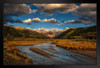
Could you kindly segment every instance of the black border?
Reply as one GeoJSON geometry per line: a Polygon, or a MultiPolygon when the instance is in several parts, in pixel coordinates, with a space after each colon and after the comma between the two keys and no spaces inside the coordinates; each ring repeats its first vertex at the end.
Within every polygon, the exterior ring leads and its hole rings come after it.
{"type": "MultiPolygon", "coordinates": [[[[71,65],[73,64],[69,65],[57,65],[59,66],[53,65],[34,65],[36,66],[32,65],[18,65],[10,66],[12,65],[5,66],[7,65],[4,66],[3,63],[3,4],[6,3],[13,3],[11,4],[16,3],[97,3],[97,1],[95,0],[0,0],[0,65],[3,67],[15,67],[15,68],[20,67],[25,67],[23,68],[29,67],[27,68],[31,67],[30,68],[36,67],[37,68],[37,67],[42,68],[40,67],[51,68],[100,68],[100,52],[99,54],[100,50],[100,46],[99,43],[100,45],[99,39],[100,41],[100,35],[99,37],[100,33],[100,29],[99,26],[100,28],[100,23],[98,22],[100,22],[99,18],[99,14],[98,12],[97,14],[98,18],[97,16],[97,64],[95,65],[83,65],[85,64],[81,65],[71,65]]],[[[99,12],[99,8],[97,7],[97,11],[99,12]]],[[[96,5],[98,6],[99,4],[96,5]]]]}

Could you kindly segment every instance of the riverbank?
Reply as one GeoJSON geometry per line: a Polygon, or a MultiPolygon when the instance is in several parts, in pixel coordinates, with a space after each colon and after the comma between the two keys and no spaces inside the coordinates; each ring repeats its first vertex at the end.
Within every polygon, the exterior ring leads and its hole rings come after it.
{"type": "Polygon", "coordinates": [[[56,45],[65,49],[72,52],[83,55],[90,57],[94,59],[96,59],[96,41],[79,41],[67,40],[63,40],[59,39],[61,40],[53,40],[52,44],[56,44],[56,45]]]}
{"type": "Polygon", "coordinates": [[[49,42],[49,40],[45,39],[41,39],[43,40],[39,39],[39,40],[29,41],[8,41],[4,42],[4,59],[3,60],[5,65],[33,65],[34,64],[34,60],[30,58],[28,58],[26,54],[21,54],[20,50],[14,47],[19,46],[28,46],[37,45],[43,43],[49,42]],[[11,60],[12,60],[12,61],[11,62],[11,60]]]}
{"type": "Polygon", "coordinates": [[[89,57],[82,55],[71,52],[55,45],[56,44],[53,44],[50,42],[46,43],[43,43],[38,45],[28,46],[16,46],[16,48],[20,49],[22,54],[26,54],[26,55],[34,60],[34,65],[61,65],[64,64],[62,65],[67,64],[96,64],[96,60],[93,59],[89,57]]]}

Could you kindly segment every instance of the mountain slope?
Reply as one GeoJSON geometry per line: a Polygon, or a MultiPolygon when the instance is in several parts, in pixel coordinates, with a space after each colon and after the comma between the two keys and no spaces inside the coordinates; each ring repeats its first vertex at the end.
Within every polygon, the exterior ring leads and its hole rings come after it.
{"type": "Polygon", "coordinates": [[[66,31],[62,33],[56,37],[54,38],[59,39],[61,38],[62,39],[63,38],[64,39],[68,39],[66,38],[71,39],[79,38],[92,39],[96,39],[96,26],[92,26],[92,27],[78,28],[76,28],[72,29],[74,28],[69,29],[66,31]]]}
{"type": "Polygon", "coordinates": [[[16,29],[11,26],[8,26],[4,25],[4,38],[7,38],[8,36],[8,39],[13,38],[35,38],[42,39],[49,38],[44,35],[36,32],[34,32],[33,31],[26,29],[20,30],[16,29]]]}

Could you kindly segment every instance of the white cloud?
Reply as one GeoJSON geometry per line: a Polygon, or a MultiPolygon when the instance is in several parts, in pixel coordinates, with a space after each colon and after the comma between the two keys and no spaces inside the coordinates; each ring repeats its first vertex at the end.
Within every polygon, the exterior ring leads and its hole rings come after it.
{"type": "Polygon", "coordinates": [[[42,20],[44,22],[55,23],[59,22],[55,19],[53,18],[50,19],[46,19],[42,20]]]}
{"type": "Polygon", "coordinates": [[[28,23],[35,22],[43,22],[38,18],[35,18],[31,19],[23,20],[24,23],[28,23]]]}
{"type": "Polygon", "coordinates": [[[31,20],[33,21],[31,22],[42,22],[39,18],[35,18],[31,20]]]}
{"type": "Polygon", "coordinates": [[[67,23],[71,22],[75,22],[75,20],[69,20],[71,21],[67,21],[67,23]]]}
{"type": "Polygon", "coordinates": [[[66,29],[69,29],[69,27],[66,27],[66,29]]]}
{"type": "Polygon", "coordinates": [[[53,18],[49,19],[44,19],[42,20],[38,18],[35,18],[31,19],[23,20],[24,23],[26,23],[37,22],[35,23],[40,22],[46,22],[53,23],[57,23],[58,21],[57,20],[53,18]]]}
{"type": "Polygon", "coordinates": [[[30,27],[26,27],[25,29],[30,29],[28,30],[32,29],[30,27]]]}
{"type": "Polygon", "coordinates": [[[45,28],[36,28],[38,29],[33,29],[31,30],[36,31],[49,32],[62,32],[66,30],[62,29],[54,28],[49,29],[45,28]]]}
{"type": "Polygon", "coordinates": [[[25,20],[23,22],[25,23],[29,23],[33,21],[30,19],[25,20]]]}

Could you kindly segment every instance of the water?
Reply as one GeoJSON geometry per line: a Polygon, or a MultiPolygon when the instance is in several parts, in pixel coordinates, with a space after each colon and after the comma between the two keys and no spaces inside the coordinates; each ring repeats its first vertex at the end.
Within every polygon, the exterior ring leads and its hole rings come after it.
{"type": "Polygon", "coordinates": [[[20,49],[22,54],[25,54],[29,57],[27,58],[32,58],[34,62],[35,65],[55,65],[70,64],[96,64],[96,60],[93,59],[86,56],[73,53],[66,50],[62,48],[56,46],[56,45],[50,43],[52,42],[47,42],[49,43],[38,44],[40,45],[26,46],[16,46],[16,48],[20,49]],[[50,58],[48,58],[42,55],[38,54],[37,53],[30,50],[29,49],[31,48],[38,48],[54,56],[50,58]],[[51,48],[55,49],[53,50],[49,48],[51,48]]]}

